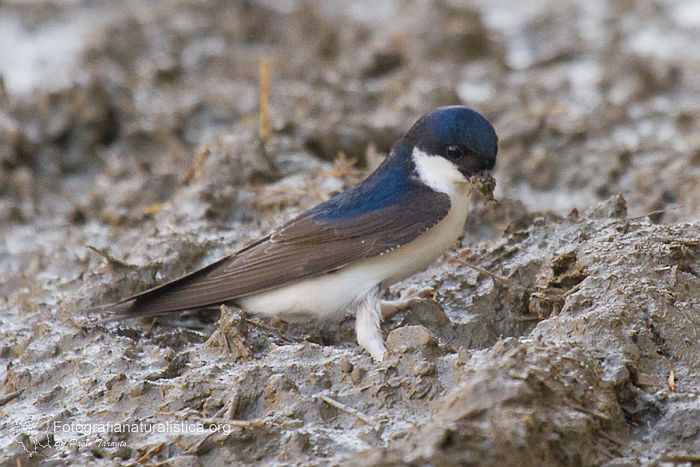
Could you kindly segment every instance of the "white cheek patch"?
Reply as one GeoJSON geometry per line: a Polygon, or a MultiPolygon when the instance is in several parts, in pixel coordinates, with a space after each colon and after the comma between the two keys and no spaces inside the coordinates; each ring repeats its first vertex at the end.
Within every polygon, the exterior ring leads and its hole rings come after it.
{"type": "Polygon", "coordinates": [[[412,154],[413,160],[415,164],[417,173],[422,182],[434,190],[443,193],[453,193],[457,184],[463,183],[467,180],[458,169],[457,166],[445,158],[440,156],[427,154],[415,147],[412,154]]]}

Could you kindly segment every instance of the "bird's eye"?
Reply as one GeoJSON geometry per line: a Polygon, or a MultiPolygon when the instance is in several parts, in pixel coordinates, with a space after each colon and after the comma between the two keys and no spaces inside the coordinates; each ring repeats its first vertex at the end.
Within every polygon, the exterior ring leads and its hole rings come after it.
{"type": "Polygon", "coordinates": [[[462,157],[463,155],[463,151],[461,147],[457,145],[448,145],[446,148],[446,156],[450,159],[458,159],[462,157]]]}

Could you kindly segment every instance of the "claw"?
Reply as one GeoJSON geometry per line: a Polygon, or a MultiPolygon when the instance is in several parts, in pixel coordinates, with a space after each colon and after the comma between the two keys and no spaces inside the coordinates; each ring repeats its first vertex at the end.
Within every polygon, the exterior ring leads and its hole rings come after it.
{"type": "Polygon", "coordinates": [[[389,318],[399,312],[412,307],[427,298],[434,299],[437,292],[435,288],[429,287],[418,290],[410,289],[399,299],[395,300],[382,301],[381,304],[382,315],[383,319],[389,318]]]}

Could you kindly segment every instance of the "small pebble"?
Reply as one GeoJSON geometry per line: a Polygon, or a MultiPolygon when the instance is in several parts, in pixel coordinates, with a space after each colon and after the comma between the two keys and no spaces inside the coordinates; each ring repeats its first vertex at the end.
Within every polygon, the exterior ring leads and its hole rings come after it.
{"type": "Polygon", "coordinates": [[[389,351],[396,352],[400,350],[409,349],[422,348],[435,345],[437,341],[436,337],[425,326],[419,325],[414,325],[410,326],[404,326],[396,329],[389,334],[386,341],[386,346],[389,351]]]}
{"type": "Polygon", "coordinates": [[[354,367],[352,363],[346,357],[342,357],[340,361],[340,368],[341,372],[346,373],[346,374],[352,372],[354,367]]]}
{"type": "Polygon", "coordinates": [[[139,382],[132,386],[128,391],[128,395],[131,397],[138,397],[142,395],[146,392],[146,383],[144,382],[139,382]]]}
{"type": "Polygon", "coordinates": [[[427,376],[435,374],[436,368],[435,364],[428,361],[424,360],[419,362],[413,367],[412,371],[414,376],[427,376]]]}
{"type": "Polygon", "coordinates": [[[352,371],[350,377],[351,375],[351,381],[356,385],[360,383],[363,379],[366,374],[366,370],[362,368],[358,367],[355,367],[352,371]]]}

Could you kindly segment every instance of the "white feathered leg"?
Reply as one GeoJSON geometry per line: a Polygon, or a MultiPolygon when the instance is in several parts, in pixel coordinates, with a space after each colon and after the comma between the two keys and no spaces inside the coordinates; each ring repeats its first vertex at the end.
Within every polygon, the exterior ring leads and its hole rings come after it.
{"type": "Polygon", "coordinates": [[[386,350],[383,337],[380,326],[382,317],[380,294],[380,287],[375,285],[360,302],[357,309],[356,320],[356,335],[358,344],[366,350],[378,362],[382,361],[386,350]]]}

